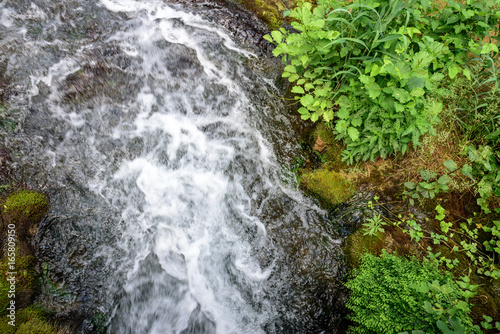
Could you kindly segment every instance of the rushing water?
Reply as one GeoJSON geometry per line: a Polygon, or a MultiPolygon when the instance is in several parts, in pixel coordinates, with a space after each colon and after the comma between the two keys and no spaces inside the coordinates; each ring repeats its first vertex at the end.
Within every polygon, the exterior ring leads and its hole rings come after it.
{"type": "Polygon", "coordinates": [[[257,57],[258,49],[233,41],[227,30],[216,23],[219,13],[210,19],[202,15],[203,5],[180,7],[157,0],[43,1],[3,1],[0,5],[0,40],[2,80],[8,84],[7,104],[20,112],[20,127],[3,140],[23,167],[20,182],[43,190],[50,196],[52,209],[38,236],[38,254],[47,269],[45,287],[39,301],[68,316],[103,312],[107,317],[107,331],[113,333],[304,333],[336,331],[338,295],[337,280],[341,263],[340,236],[323,212],[295,189],[295,182],[285,168],[299,152],[291,119],[276,87],[280,69],[273,60],[257,57]]]}

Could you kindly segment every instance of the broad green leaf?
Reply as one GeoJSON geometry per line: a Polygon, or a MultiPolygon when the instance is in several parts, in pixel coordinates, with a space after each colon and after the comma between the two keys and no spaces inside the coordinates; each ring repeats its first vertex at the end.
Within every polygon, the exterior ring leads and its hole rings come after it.
{"type": "Polygon", "coordinates": [[[411,125],[403,132],[402,136],[405,136],[414,132],[415,131],[415,127],[413,124],[411,125]]]}
{"type": "Polygon", "coordinates": [[[458,167],[456,163],[453,160],[449,159],[451,160],[447,160],[444,162],[444,166],[451,172],[454,172],[458,167]]]}
{"type": "Polygon", "coordinates": [[[413,56],[412,68],[416,71],[420,69],[427,69],[428,67],[434,59],[434,57],[427,51],[420,51],[413,56]]]}
{"type": "Polygon", "coordinates": [[[431,27],[433,31],[437,29],[440,25],[440,21],[436,20],[433,20],[431,23],[431,27]]]}
{"type": "Polygon", "coordinates": [[[435,172],[431,170],[421,170],[420,173],[421,177],[426,181],[428,181],[435,178],[437,176],[436,172],[435,172]]]}
{"type": "Polygon", "coordinates": [[[351,120],[351,124],[354,126],[358,127],[363,123],[362,118],[358,117],[359,118],[355,118],[351,120]]]}
{"type": "Polygon", "coordinates": [[[433,101],[432,103],[426,105],[428,111],[433,115],[438,115],[443,109],[443,104],[440,102],[433,101]]]}
{"type": "Polygon", "coordinates": [[[461,9],[463,10],[461,12],[465,19],[468,19],[474,16],[475,12],[472,10],[461,9]]]}
{"type": "MultiPolygon", "coordinates": [[[[292,74],[288,77],[288,80],[291,82],[297,81],[295,80],[299,79],[299,75],[294,73],[292,74]]],[[[283,73],[287,73],[289,72],[285,72],[283,73]]]]}
{"type": "Polygon", "coordinates": [[[312,22],[309,25],[310,28],[320,29],[324,28],[325,24],[325,21],[323,20],[316,20],[312,22]]]}
{"type": "Polygon", "coordinates": [[[305,107],[312,105],[314,101],[314,97],[312,95],[309,94],[302,96],[300,99],[301,104],[305,107]]]}
{"type": "Polygon", "coordinates": [[[285,66],[284,70],[285,72],[296,73],[296,67],[292,65],[288,65],[286,66],[285,66]]]}
{"type": "Polygon", "coordinates": [[[451,178],[447,175],[442,175],[437,181],[439,184],[444,185],[448,184],[450,182],[451,178]]]}
{"type": "Polygon", "coordinates": [[[398,100],[400,102],[404,104],[410,100],[410,95],[406,90],[399,88],[394,88],[392,94],[392,96],[398,100]]]}
{"type": "Polygon", "coordinates": [[[409,89],[411,91],[417,88],[424,88],[426,80],[424,78],[416,77],[412,77],[408,79],[407,86],[409,89]]]}
{"type": "Polygon", "coordinates": [[[351,140],[355,141],[359,139],[359,132],[356,128],[352,127],[349,127],[348,130],[348,134],[351,139],[351,140]]]}
{"type": "Polygon", "coordinates": [[[371,83],[365,86],[366,90],[367,89],[370,98],[375,99],[381,94],[381,90],[380,86],[376,83],[371,83]]]}
{"type": "Polygon", "coordinates": [[[484,44],[481,51],[481,54],[487,54],[491,52],[495,52],[498,53],[499,51],[498,47],[495,44],[491,43],[486,43],[488,44],[484,44]]]}
{"type": "Polygon", "coordinates": [[[304,67],[307,64],[310,59],[311,58],[307,55],[304,55],[300,57],[299,60],[302,64],[304,67]]]}
{"type": "Polygon", "coordinates": [[[300,86],[294,86],[291,91],[292,93],[303,94],[305,93],[304,89],[300,86]]]}
{"type": "Polygon", "coordinates": [[[311,120],[312,122],[316,122],[319,118],[319,117],[318,113],[315,113],[311,114],[311,120]]]}
{"type": "Polygon", "coordinates": [[[363,75],[359,76],[360,83],[361,82],[366,85],[371,83],[374,82],[375,79],[371,77],[364,75],[363,75]]]}
{"type": "Polygon", "coordinates": [[[272,31],[271,34],[272,38],[278,43],[281,43],[283,39],[283,34],[281,32],[274,30],[276,31],[272,31]]]}
{"type": "Polygon", "coordinates": [[[370,75],[372,77],[377,76],[380,72],[381,69],[379,65],[375,64],[373,64],[370,75]]]}
{"type": "Polygon", "coordinates": [[[333,118],[333,111],[331,110],[326,111],[323,115],[323,117],[326,122],[330,122],[333,118]]]}
{"type": "Polygon", "coordinates": [[[413,38],[413,35],[416,34],[421,34],[421,31],[414,27],[406,27],[405,30],[405,34],[407,34],[411,37],[409,38],[413,38]]]}
{"type": "Polygon", "coordinates": [[[306,83],[304,86],[304,87],[306,90],[310,90],[314,88],[314,85],[310,83],[306,83]]]}
{"type": "Polygon", "coordinates": [[[336,131],[342,134],[346,132],[348,124],[345,120],[341,120],[336,123],[336,128],[335,126],[336,131]]]}
{"type": "Polygon", "coordinates": [[[302,107],[298,109],[298,112],[301,114],[305,115],[309,115],[310,113],[307,108],[303,107],[302,107]]]}
{"type": "Polygon", "coordinates": [[[337,117],[339,117],[341,119],[348,119],[350,115],[349,111],[345,108],[341,108],[337,113],[337,117]]]}
{"type": "Polygon", "coordinates": [[[420,97],[424,95],[425,93],[424,89],[420,88],[416,88],[411,91],[411,95],[415,97],[420,97]]]}
{"type": "Polygon", "coordinates": [[[463,75],[467,77],[468,80],[471,80],[471,73],[469,69],[468,68],[464,68],[463,71],[463,75]]]}
{"type": "Polygon", "coordinates": [[[432,183],[424,182],[420,182],[418,185],[423,188],[427,190],[429,190],[435,188],[435,187],[432,183]]]}
{"type": "Polygon", "coordinates": [[[462,72],[462,68],[456,64],[451,64],[448,68],[449,75],[451,79],[454,79],[457,75],[457,74],[462,72]]]}
{"type": "Polygon", "coordinates": [[[401,104],[397,102],[395,102],[394,105],[396,112],[404,112],[405,108],[404,105],[401,104]]]}
{"type": "Polygon", "coordinates": [[[466,164],[461,168],[462,174],[463,174],[468,177],[472,180],[475,181],[475,180],[471,173],[472,171],[472,167],[470,165],[466,164]]]}
{"type": "Polygon", "coordinates": [[[404,185],[411,190],[415,189],[416,185],[414,182],[405,182],[404,185]]]}

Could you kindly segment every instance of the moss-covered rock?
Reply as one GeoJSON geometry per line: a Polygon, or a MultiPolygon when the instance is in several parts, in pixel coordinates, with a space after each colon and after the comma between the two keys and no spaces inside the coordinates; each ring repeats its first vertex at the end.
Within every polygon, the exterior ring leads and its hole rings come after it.
{"type": "Polygon", "coordinates": [[[283,18],[282,13],[285,9],[282,1],[278,0],[235,0],[242,4],[248,9],[254,13],[260,19],[272,30],[279,28],[283,22],[283,18]]]}
{"type": "Polygon", "coordinates": [[[307,171],[303,172],[300,179],[300,185],[306,192],[319,199],[322,203],[324,205],[328,207],[336,206],[346,201],[353,193],[355,189],[354,185],[348,180],[335,171],[330,171],[326,169],[318,169],[320,170],[307,171]]]}
{"type": "Polygon", "coordinates": [[[365,235],[366,229],[362,226],[346,239],[346,256],[349,267],[354,268],[359,266],[361,257],[365,254],[370,254],[376,256],[380,255],[383,249],[389,253],[393,253],[406,256],[420,258],[420,255],[416,245],[412,243],[409,235],[402,232],[398,227],[392,226],[386,226],[382,232],[372,236],[368,235],[365,235]]]}
{"type": "Polygon", "coordinates": [[[347,261],[351,267],[358,267],[360,263],[362,255],[366,253],[377,256],[380,255],[381,251],[384,247],[384,239],[385,233],[379,233],[373,236],[365,235],[362,227],[348,237],[347,242],[346,253],[347,261]]]}
{"type": "Polygon", "coordinates": [[[34,270],[35,258],[31,256],[20,257],[16,257],[15,262],[14,269],[11,268],[7,255],[0,262],[0,272],[4,273],[15,272],[15,307],[16,311],[15,316],[15,326],[8,324],[7,311],[7,307],[11,301],[9,294],[10,286],[9,275],[0,275],[0,317],[6,321],[0,321],[0,333],[10,334],[17,333],[49,334],[56,333],[52,325],[47,322],[48,317],[48,313],[41,308],[32,304],[37,284],[37,274],[34,270]]]}
{"type": "Polygon", "coordinates": [[[10,195],[4,202],[4,213],[8,215],[10,221],[14,223],[23,222],[27,222],[30,226],[39,223],[48,210],[48,204],[44,195],[33,191],[23,190],[10,195]]]}
{"type": "Polygon", "coordinates": [[[342,158],[342,151],[346,148],[343,144],[335,139],[333,132],[328,127],[325,122],[317,124],[312,132],[310,133],[308,141],[315,155],[320,157],[320,160],[325,168],[339,172],[348,170],[347,164],[341,160],[342,158]]]}
{"type": "Polygon", "coordinates": [[[8,279],[12,276],[5,273],[15,272],[15,297],[16,309],[21,309],[26,307],[32,303],[36,287],[36,273],[34,269],[35,260],[33,256],[23,256],[25,257],[16,256],[14,263],[10,262],[8,257],[4,256],[0,262],[0,272],[5,274],[0,276],[0,315],[4,315],[6,311],[5,310],[11,300],[9,296],[9,292],[11,285],[8,279]]]}

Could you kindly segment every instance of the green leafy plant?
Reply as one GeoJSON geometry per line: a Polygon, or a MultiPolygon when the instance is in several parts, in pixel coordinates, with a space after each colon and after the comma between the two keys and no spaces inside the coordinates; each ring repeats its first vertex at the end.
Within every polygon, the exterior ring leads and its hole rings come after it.
{"type": "Polygon", "coordinates": [[[360,267],[354,270],[352,277],[345,283],[351,293],[347,306],[351,311],[350,319],[356,324],[349,329],[349,333],[399,333],[404,331],[421,330],[428,334],[440,332],[436,324],[438,320],[445,320],[452,315],[464,326],[468,329],[472,329],[472,322],[468,315],[470,308],[468,300],[473,293],[474,287],[459,284],[453,280],[451,274],[440,271],[435,264],[428,262],[421,263],[416,258],[408,259],[382,251],[382,256],[376,257],[366,253],[362,258],[360,267]]]}
{"type": "MultiPolygon", "coordinates": [[[[500,271],[495,262],[500,256],[500,221],[492,221],[491,226],[485,226],[473,222],[473,217],[459,224],[458,228],[453,228],[453,223],[445,221],[445,210],[439,205],[435,207],[437,214],[435,217],[440,225],[440,232],[430,231],[422,224],[413,219],[397,222],[396,225],[405,233],[409,234],[410,238],[418,243],[422,238],[430,239],[435,244],[439,244],[444,243],[453,253],[462,253],[466,255],[472,265],[474,265],[478,274],[495,279],[500,278],[500,271]],[[482,239],[487,239],[481,243],[480,232],[483,231],[482,239]]],[[[438,253],[432,253],[432,248],[428,247],[428,259],[439,264],[444,264],[450,269],[454,268],[458,263],[457,259],[450,259],[438,253]]]]}
{"type": "Polygon", "coordinates": [[[491,212],[488,206],[490,199],[494,196],[500,197],[500,150],[495,150],[491,147],[489,145],[476,147],[472,145],[467,147],[466,153],[472,165],[466,164],[462,167],[462,173],[467,176],[472,180],[476,182],[475,186],[480,196],[477,201],[478,204],[485,213],[491,212]]]}
{"type": "MultiPolygon", "coordinates": [[[[493,318],[483,315],[484,321],[481,322],[481,327],[477,325],[474,325],[473,330],[468,329],[459,322],[459,320],[452,317],[447,320],[448,321],[438,320],[435,325],[441,330],[441,333],[446,334],[484,334],[481,328],[488,330],[493,328],[492,322],[493,318]]],[[[426,334],[424,331],[415,330],[410,333],[415,334],[426,334]]],[[[495,328],[500,331],[500,323],[495,321],[495,328]]],[[[402,332],[401,334],[408,334],[408,332],[402,332]]]]}
{"type": "Polygon", "coordinates": [[[423,180],[419,183],[409,182],[405,182],[405,186],[408,190],[404,193],[410,197],[410,203],[414,205],[414,199],[425,198],[429,198],[433,199],[437,193],[448,190],[450,188],[446,185],[450,182],[450,177],[445,174],[438,178],[436,172],[429,170],[421,170],[420,174],[423,180]]]}
{"type": "Polygon", "coordinates": [[[382,219],[381,215],[377,213],[371,218],[366,219],[366,223],[363,224],[363,225],[365,229],[364,235],[373,236],[379,235],[377,234],[379,233],[383,233],[385,228],[381,227],[388,224],[382,219]]]}
{"type": "Polygon", "coordinates": [[[263,38],[276,45],[274,56],[281,56],[285,64],[283,76],[295,84],[292,89],[301,105],[299,112],[303,119],[334,121],[337,138],[345,140],[347,147],[343,154],[343,161],[374,159],[379,156],[384,158],[394,152],[406,153],[410,144],[418,147],[420,136],[427,133],[434,134],[433,126],[444,105],[433,97],[434,93],[439,92],[440,82],[446,75],[453,79],[460,73],[470,79],[472,71],[466,66],[467,54],[487,55],[497,53],[498,49],[494,43],[481,41],[492,31],[498,31],[497,20],[500,14],[494,9],[495,1],[484,1],[480,4],[471,3],[461,4],[450,0],[442,6],[426,0],[339,1],[319,0],[316,7],[306,2],[301,3],[288,14],[295,20],[292,25],[297,32],[290,32],[281,27],[263,38]]]}

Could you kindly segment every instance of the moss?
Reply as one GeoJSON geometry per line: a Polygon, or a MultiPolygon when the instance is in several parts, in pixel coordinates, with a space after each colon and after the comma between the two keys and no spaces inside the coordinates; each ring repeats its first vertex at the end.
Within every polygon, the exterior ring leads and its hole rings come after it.
{"type": "Polygon", "coordinates": [[[308,193],[316,197],[327,207],[335,206],[346,201],[354,192],[355,188],[351,182],[343,177],[337,172],[324,169],[319,169],[321,170],[307,171],[301,175],[300,182],[301,187],[308,193]]]}
{"type": "Polygon", "coordinates": [[[107,319],[104,313],[100,312],[98,312],[92,317],[91,321],[94,326],[94,330],[95,334],[102,334],[106,333],[106,325],[107,319]]]}
{"type": "Polygon", "coordinates": [[[364,235],[365,231],[364,227],[362,226],[348,237],[346,243],[346,257],[348,262],[348,266],[355,268],[359,266],[361,258],[363,254],[370,254],[376,256],[380,255],[382,250],[410,258],[412,257],[421,258],[418,247],[411,240],[408,234],[402,232],[400,228],[393,226],[384,226],[384,232],[374,236],[364,235]]]}
{"type": "Polygon", "coordinates": [[[51,325],[45,321],[35,316],[20,325],[15,333],[18,334],[54,334],[58,332],[54,329],[51,325]]]}
{"type": "Polygon", "coordinates": [[[2,317],[1,321],[0,322],[0,333],[5,334],[14,334],[16,330],[16,327],[14,326],[9,325],[7,322],[8,318],[2,317]]]}
{"type": "Polygon", "coordinates": [[[346,254],[348,262],[352,267],[358,267],[361,262],[361,256],[366,253],[378,256],[384,247],[384,233],[379,233],[378,235],[372,236],[364,235],[364,231],[362,227],[354,233],[349,236],[347,240],[347,250],[346,254]]]}
{"type": "Polygon", "coordinates": [[[243,4],[247,8],[257,15],[270,29],[274,30],[278,28],[282,25],[282,16],[281,12],[285,9],[280,0],[236,0],[243,4]]]}
{"type": "Polygon", "coordinates": [[[327,127],[326,123],[322,122],[318,123],[312,133],[312,140],[315,141],[318,137],[322,139],[326,144],[331,145],[336,143],[335,137],[332,131],[327,127]]]}
{"type": "Polygon", "coordinates": [[[22,190],[11,195],[5,200],[4,207],[4,213],[8,215],[9,220],[14,223],[23,222],[27,222],[31,226],[38,223],[46,213],[48,209],[48,204],[45,196],[34,191],[22,190]]]}
{"type": "Polygon", "coordinates": [[[341,156],[342,152],[345,148],[343,144],[336,140],[333,133],[324,122],[317,124],[315,128],[310,135],[309,141],[314,152],[315,151],[320,152],[322,162],[325,168],[339,172],[347,169],[347,164],[341,161],[341,156]]]}
{"type": "Polygon", "coordinates": [[[11,326],[5,321],[0,321],[0,333],[5,334],[15,334],[13,333],[22,334],[52,334],[57,332],[48,320],[49,312],[38,306],[33,305],[16,312],[15,326],[11,326]]]}
{"type": "MultiPolygon", "coordinates": [[[[31,256],[23,256],[25,257],[16,256],[14,266],[12,268],[6,255],[0,262],[0,272],[4,273],[13,272],[17,273],[15,276],[16,280],[15,284],[16,292],[15,291],[16,299],[16,308],[20,308],[25,307],[30,304],[37,284],[36,281],[36,273],[34,270],[35,259],[31,256]]],[[[10,288],[10,282],[6,280],[11,276],[4,275],[0,275],[0,313],[1,315],[5,314],[7,306],[11,299],[8,296],[8,292],[10,288]]]]}

